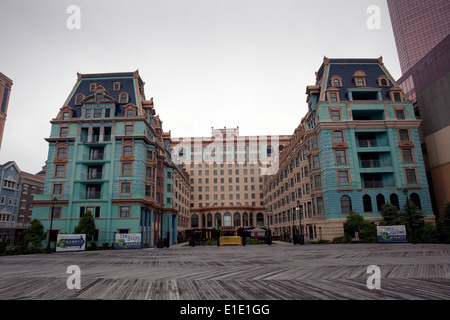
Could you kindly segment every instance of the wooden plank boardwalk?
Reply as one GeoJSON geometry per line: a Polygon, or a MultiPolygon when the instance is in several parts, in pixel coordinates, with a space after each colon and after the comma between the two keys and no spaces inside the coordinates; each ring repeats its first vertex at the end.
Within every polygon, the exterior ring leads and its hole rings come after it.
{"type": "Polygon", "coordinates": [[[0,299],[67,299],[144,300],[336,300],[396,300],[400,299],[441,300],[450,300],[450,245],[372,244],[323,245],[294,246],[290,244],[278,243],[271,246],[261,245],[238,247],[188,247],[179,245],[163,249],[150,249],[119,251],[99,251],[0,257],[0,299]],[[381,290],[369,290],[366,285],[369,275],[366,268],[371,265],[378,265],[381,271],[381,290]],[[69,276],[66,272],[69,265],[78,265],[81,271],[81,289],[67,289],[66,281],[69,276]]]}

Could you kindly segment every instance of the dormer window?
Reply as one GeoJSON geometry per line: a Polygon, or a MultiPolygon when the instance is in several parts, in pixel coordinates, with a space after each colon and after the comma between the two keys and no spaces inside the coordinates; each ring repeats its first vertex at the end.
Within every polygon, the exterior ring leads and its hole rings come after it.
{"type": "Polygon", "coordinates": [[[342,78],[340,76],[336,76],[336,75],[332,77],[331,78],[331,85],[334,87],[342,87],[342,78]]]}
{"type": "Polygon", "coordinates": [[[339,97],[339,89],[333,86],[333,87],[328,88],[326,92],[328,102],[331,103],[338,103],[340,102],[339,97]]]}
{"type": "Polygon", "coordinates": [[[396,87],[397,88],[392,88],[389,92],[391,99],[394,102],[402,102],[403,100],[402,94],[402,90],[400,88],[396,87]]]}
{"type": "Polygon", "coordinates": [[[354,81],[356,86],[359,87],[365,87],[366,85],[366,75],[363,71],[359,70],[358,72],[357,70],[353,76],[354,81]]]}
{"type": "Polygon", "coordinates": [[[126,93],[121,93],[119,97],[119,102],[122,103],[128,103],[128,94],[126,93]]]}
{"type": "Polygon", "coordinates": [[[91,83],[89,88],[90,92],[94,92],[97,86],[96,83],[91,83]]]}
{"type": "Polygon", "coordinates": [[[378,78],[378,85],[381,87],[388,87],[389,85],[389,81],[387,77],[383,75],[378,78]]]}
{"type": "Polygon", "coordinates": [[[113,91],[119,91],[121,87],[121,83],[119,82],[115,82],[113,85],[113,91]]]}

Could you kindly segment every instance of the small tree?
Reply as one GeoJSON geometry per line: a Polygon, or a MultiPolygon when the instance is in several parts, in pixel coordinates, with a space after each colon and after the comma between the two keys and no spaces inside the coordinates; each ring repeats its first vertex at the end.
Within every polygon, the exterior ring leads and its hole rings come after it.
{"type": "Polygon", "coordinates": [[[345,234],[351,237],[355,237],[355,233],[357,232],[359,236],[360,242],[376,242],[376,230],[374,225],[370,221],[365,220],[363,216],[351,210],[348,215],[344,226],[344,230],[345,234]]]}
{"type": "Polygon", "coordinates": [[[40,221],[36,219],[32,219],[31,223],[29,228],[25,230],[24,243],[24,247],[27,247],[31,244],[32,249],[37,249],[42,247],[42,242],[45,238],[44,229],[44,227],[40,221]]]}
{"type": "Polygon", "coordinates": [[[448,200],[445,205],[443,210],[443,214],[440,216],[437,222],[436,230],[438,241],[444,243],[450,243],[450,203],[448,200]]]}
{"type": "Polygon", "coordinates": [[[380,225],[384,226],[399,225],[405,225],[406,223],[405,217],[402,213],[396,206],[389,203],[385,203],[387,204],[384,204],[380,213],[383,219],[380,223],[380,225]]]}
{"type": "Polygon", "coordinates": [[[86,237],[87,241],[92,241],[92,238],[95,233],[96,230],[95,221],[90,210],[88,210],[81,218],[78,224],[74,229],[74,233],[77,234],[86,234],[86,237]]]}
{"type": "Polygon", "coordinates": [[[424,231],[424,215],[411,200],[408,200],[405,204],[402,209],[402,214],[406,223],[407,227],[407,231],[410,236],[410,239],[416,241],[420,241],[424,231]],[[414,239],[411,238],[414,237],[414,239]]]}

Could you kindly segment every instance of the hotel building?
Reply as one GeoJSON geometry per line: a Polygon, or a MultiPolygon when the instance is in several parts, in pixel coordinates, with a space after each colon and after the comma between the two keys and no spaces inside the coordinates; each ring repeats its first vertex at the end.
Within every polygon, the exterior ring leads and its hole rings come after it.
{"type": "Polygon", "coordinates": [[[50,239],[55,240],[57,233],[73,233],[74,228],[85,213],[89,211],[94,215],[97,232],[93,239],[101,243],[114,243],[115,233],[141,233],[143,245],[156,246],[165,243],[177,243],[178,236],[177,229],[186,227],[189,214],[190,187],[187,172],[171,160],[170,143],[170,133],[163,132],[162,123],[154,108],[153,99],[146,100],[144,90],[144,83],[137,71],[126,73],[91,74],[79,74],[76,82],[65,103],[51,123],[51,133],[48,139],[49,147],[45,178],[44,193],[35,197],[33,205],[33,217],[41,221],[48,233],[53,212],[53,225],[50,239]]]}
{"type": "Polygon", "coordinates": [[[265,207],[263,193],[263,177],[277,166],[278,153],[288,141],[291,136],[240,136],[239,127],[218,129],[212,128],[212,137],[198,137],[172,138],[173,159],[185,165],[190,177],[190,214],[189,229],[204,228],[218,228],[223,226],[244,227],[268,227],[265,217],[265,207]]]}
{"type": "Polygon", "coordinates": [[[418,131],[420,120],[416,119],[412,103],[404,94],[383,64],[382,59],[325,59],[316,74],[316,83],[306,88],[308,111],[280,155],[278,173],[265,177],[263,191],[267,220],[275,235],[290,235],[302,225],[302,233],[310,240],[329,240],[344,234],[343,225],[348,213],[352,210],[377,223],[381,218],[379,213],[383,205],[388,202],[400,208],[407,201],[402,190],[407,189],[409,198],[424,212],[427,221],[434,221],[418,131]]]}

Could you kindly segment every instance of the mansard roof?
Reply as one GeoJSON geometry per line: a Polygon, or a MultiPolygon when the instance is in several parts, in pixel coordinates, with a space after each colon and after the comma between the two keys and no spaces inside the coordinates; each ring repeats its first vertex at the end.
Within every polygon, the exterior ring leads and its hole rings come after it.
{"type": "Polygon", "coordinates": [[[137,95],[140,94],[140,88],[144,86],[144,83],[137,72],[112,73],[94,74],[82,74],[78,73],[78,79],[65,105],[70,107],[74,110],[73,117],[75,118],[80,117],[82,105],[76,105],[76,97],[81,93],[85,99],[95,94],[95,89],[93,92],[91,86],[93,84],[102,86],[104,89],[106,94],[113,99],[117,109],[116,114],[120,116],[123,112],[123,107],[128,104],[132,104],[138,106],[138,99],[137,95]],[[125,92],[129,97],[127,103],[120,103],[120,95],[125,92]],[[120,83],[120,90],[114,90],[114,84],[118,82],[120,83]],[[138,87],[136,89],[136,78],[138,87]]]}

